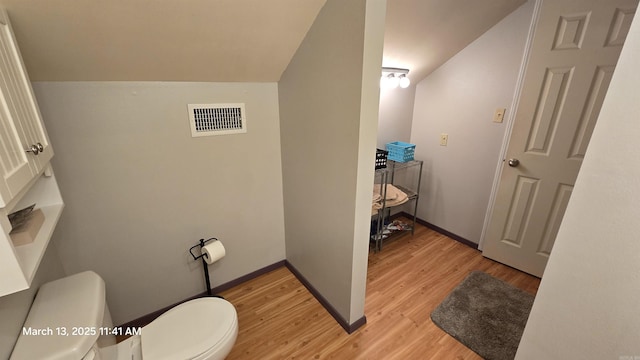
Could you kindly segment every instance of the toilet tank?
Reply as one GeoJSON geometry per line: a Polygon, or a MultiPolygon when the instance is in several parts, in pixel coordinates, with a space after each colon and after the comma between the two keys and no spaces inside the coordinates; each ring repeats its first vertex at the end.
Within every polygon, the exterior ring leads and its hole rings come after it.
{"type": "Polygon", "coordinates": [[[87,271],[44,284],[40,288],[33,303],[10,359],[15,360],[34,360],[80,359],[95,345],[105,326],[113,326],[108,318],[109,324],[104,326],[103,322],[108,313],[106,309],[105,286],[103,279],[93,271],[87,271]]]}

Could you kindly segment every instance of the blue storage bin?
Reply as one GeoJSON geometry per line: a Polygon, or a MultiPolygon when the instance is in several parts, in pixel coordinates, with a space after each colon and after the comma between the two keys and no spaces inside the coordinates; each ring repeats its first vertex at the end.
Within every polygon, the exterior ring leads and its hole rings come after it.
{"type": "Polygon", "coordinates": [[[388,154],[388,159],[398,162],[406,162],[414,160],[414,154],[416,145],[399,141],[388,143],[386,145],[386,149],[389,153],[388,154]]]}

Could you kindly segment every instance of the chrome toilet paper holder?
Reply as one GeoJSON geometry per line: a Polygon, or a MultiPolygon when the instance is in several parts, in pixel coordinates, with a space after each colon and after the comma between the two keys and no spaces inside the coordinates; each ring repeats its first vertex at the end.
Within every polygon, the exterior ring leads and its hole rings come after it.
{"type": "MultiPolygon", "coordinates": [[[[198,244],[193,246],[189,250],[189,252],[195,260],[202,259],[204,273],[206,282],[207,294],[208,296],[212,296],[212,292],[210,282],[210,278],[208,270],[208,265],[205,259],[208,254],[200,252],[200,255],[196,256],[192,251],[197,248],[202,249],[207,242],[213,241],[217,241],[217,238],[210,238],[208,239],[200,239],[198,244]]],[[[216,296],[219,297],[221,296],[216,296]]]]}

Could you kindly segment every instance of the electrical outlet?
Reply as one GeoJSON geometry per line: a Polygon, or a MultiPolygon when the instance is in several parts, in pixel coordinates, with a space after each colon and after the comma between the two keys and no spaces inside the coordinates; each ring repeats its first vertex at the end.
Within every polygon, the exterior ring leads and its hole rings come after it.
{"type": "Polygon", "coordinates": [[[500,123],[502,123],[504,118],[504,113],[505,115],[506,109],[504,108],[498,108],[497,110],[496,108],[494,115],[493,122],[500,123]]]}
{"type": "Polygon", "coordinates": [[[447,146],[448,138],[448,134],[444,133],[440,134],[440,145],[443,146],[447,146]]]}

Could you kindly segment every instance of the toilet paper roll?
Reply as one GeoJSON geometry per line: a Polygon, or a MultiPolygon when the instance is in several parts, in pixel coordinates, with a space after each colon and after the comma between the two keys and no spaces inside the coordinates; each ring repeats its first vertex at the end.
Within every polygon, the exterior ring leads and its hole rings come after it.
{"type": "Polygon", "coordinates": [[[226,253],[223,244],[218,240],[211,242],[203,247],[202,247],[201,251],[204,256],[205,261],[209,264],[212,264],[217,261],[224,257],[226,253]]]}

